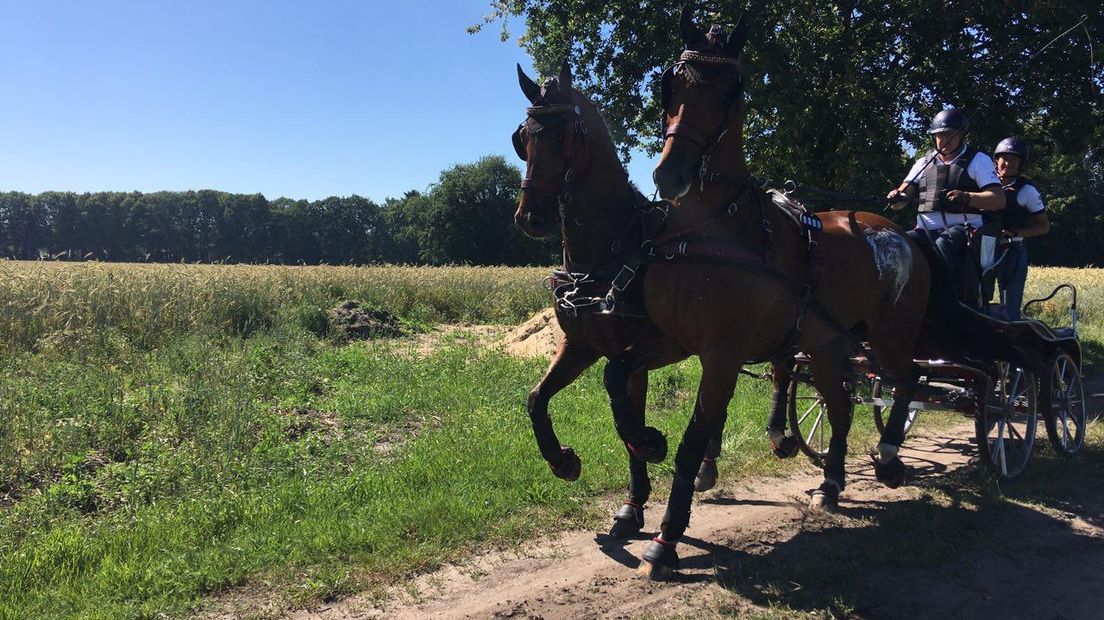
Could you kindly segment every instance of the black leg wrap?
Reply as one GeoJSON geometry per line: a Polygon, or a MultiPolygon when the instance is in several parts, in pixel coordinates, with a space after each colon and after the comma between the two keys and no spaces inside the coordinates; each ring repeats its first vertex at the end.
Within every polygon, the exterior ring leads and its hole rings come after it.
{"type": "Polygon", "coordinates": [[[839,486],[841,491],[845,486],[845,459],[847,452],[847,441],[845,437],[833,434],[829,444],[829,453],[825,461],[824,470],[825,478],[835,481],[839,486]]]}
{"type": "Polygon", "coordinates": [[[644,510],[643,506],[630,501],[624,504],[614,515],[614,522],[609,533],[611,537],[618,539],[624,539],[638,534],[644,528],[644,510]]]}
{"type": "Polygon", "coordinates": [[[720,456],[722,441],[722,433],[719,429],[709,440],[706,449],[705,456],[702,461],[695,478],[694,489],[699,492],[709,490],[715,486],[719,475],[716,463],[716,459],[720,456]]]}
{"type": "Polygon", "coordinates": [[[700,492],[712,489],[716,484],[719,474],[715,459],[707,456],[702,461],[694,481],[694,490],[700,492]]]}
{"type": "Polygon", "coordinates": [[[813,491],[810,502],[810,507],[821,509],[827,512],[836,512],[842,487],[832,480],[826,479],[817,489],[813,491]]]}
{"type": "Polygon", "coordinates": [[[655,579],[662,579],[667,577],[680,566],[675,544],[666,541],[657,536],[647,547],[642,557],[640,571],[650,578],[655,579]]]}
{"type": "Polygon", "coordinates": [[[884,464],[875,456],[873,461],[876,478],[881,483],[890,488],[896,488],[905,482],[906,475],[906,466],[900,458],[896,456],[884,464]]]}
{"type": "MultiPolygon", "coordinates": [[[[771,439],[771,449],[773,454],[780,459],[786,459],[791,458],[797,455],[800,449],[796,438],[792,435],[787,434],[776,440],[771,439]]],[[[777,429],[768,429],[769,433],[777,429]]]]}
{"type": "Polygon", "coordinates": [[[552,466],[558,464],[561,458],[561,446],[554,432],[551,420],[547,413],[548,400],[540,395],[538,391],[534,390],[530,393],[528,401],[528,411],[535,438],[542,457],[552,466]]]}
{"type": "Polygon", "coordinates": [[[549,462],[549,465],[554,475],[566,481],[574,481],[578,479],[581,473],[581,460],[571,447],[562,447],[559,460],[555,463],[549,462]]]}
{"type": "Polygon", "coordinates": [[[652,427],[645,426],[637,438],[626,440],[626,446],[634,456],[648,463],[660,463],[666,459],[668,448],[667,440],[659,430],[652,427]]]}
{"type": "Polygon", "coordinates": [[[671,542],[677,542],[685,532],[689,524],[691,509],[691,502],[694,489],[692,480],[679,474],[676,470],[668,506],[661,525],[661,531],[664,539],[671,542]]]}
{"type": "Polygon", "coordinates": [[[650,479],[648,475],[647,465],[643,460],[636,458],[630,451],[629,456],[629,470],[630,474],[629,487],[630,500],[638,505],[642,506],[647,503],[650,497],[651,487],[650,479]]]}
{"type": "Polygon", "coordinates": [[[641,418],[635,410],[628,396],[627,385],[629,375],[627,363],[619,359],[608,361],[604,373],[604,380],[613,413],[615,427],[619,435],[633,455],[648,463],[658,463],[663,461],[667,454],[667,441],[660,431],[652,427],[644,426],[641,418]]]}
{"type": "Polygon", "coordinates": [[[787,426],[787,419],[786,408],[788,401],[788,395],[789,385],[792,379],[788,378],[784,381],[780,381],[772,396],[771,403],[770,413],[768,421],[768,429],[779,431],[785,433],[787,426]]]}
{"type": "Polygon", "coordinates": [[[914,369],[914,375],[905,381],[898,381],[886,380],[886,385],[893,388],[894,402],[889,414],[885,428],[879,442],[899,447],[903,444],[905,437],[905,426],[908,417],[909,405],[917,391],[917,375],[918,369],[914,369]]]}

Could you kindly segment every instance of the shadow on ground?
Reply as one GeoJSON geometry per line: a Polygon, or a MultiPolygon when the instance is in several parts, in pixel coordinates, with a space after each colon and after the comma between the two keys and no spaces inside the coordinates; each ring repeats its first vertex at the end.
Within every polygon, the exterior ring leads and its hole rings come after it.
{"type": "Polygon", "coordinates": [[[808,513],[797,531],[779,531],[777,536],[714,546],[715,574],[718,584],[760,606],[819,612],[830,610],[835,616],[867,618],[1019,617],[1028,618],[1099,618],[1099,602],[1104,591],[1104,489],[1104,448],[1088,445],[1076,459],[1061,458],[1045,448],[1038,448],[1024,479],[1002,488],[984,471],[974,467],[919,479],[920,497],[910,500],[844,503],[838,516],[808,513]]]}

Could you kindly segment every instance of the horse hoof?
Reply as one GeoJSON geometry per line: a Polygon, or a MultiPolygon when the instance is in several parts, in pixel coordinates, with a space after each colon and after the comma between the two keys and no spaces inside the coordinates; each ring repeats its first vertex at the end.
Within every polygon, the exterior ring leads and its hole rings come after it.
{"type": "Polygon", "coordinates": [[[713,488],[716,484],[718,477],[718,470],[714,459],[707,458],[703,460],[695,479],[694,486],[695,491],[699,492],[706,491],[713,488]]]}
{"type": "Polygon", "coordinates": [[[575,481],[580,477],[581,471],[581,461],[572,448],[565,446],[561,448],[561,457],[559,463],[554,465],[549,463],[550,468],[556,477],[571,482],[575,481]]]}
{"type": "Polygon", "coordinates": [[[791,458],[797,455],[799,451],[799,446],[795,437],[791,435],[785,435],[776,446],[772,442],[772,451],[775,456],[781,459],[786,459],[791,458]]]}
{"type": "Polygon", "coordinates": [[[644,528],[644,508],[627,502],[614,514],[614,522],[609,533],[610,537],[617,539],[625,539],[636,535],[644,528]]]}
{"type": "Polygon", "coordinates": [[[874,458],[874,467],[876,479],[889,488],[894,489],[904,483],[906,470],[904,463],[899,457],[895,457],[886,463],[881,463],[878,459],[874,458]]]}
{"type": "Polygon", "coordinates": [[[661,542],[658,536],[650,543],[643,556],[637,572],[651,580],[665,580],[671,577],[673,573],[678,567],[678,557],[674,543],[661,542]]]}
{"type": "Polygon", "coordinates": [[[645,427],[640,441],[635,445],[626,443],[630,451],[638,458],[648,463],[660,463],[664,461],[667,455],[668,448],[666,439],[660,431],[652,427],[645,427]]]}
{"type": "Polygon", "coordinates": [[[811,509],[818,510],[828,513],[833,514],[838,512],[838,492],[827,491],[819,487],[818,489],[813,491],[809,505],[811,509]]]}

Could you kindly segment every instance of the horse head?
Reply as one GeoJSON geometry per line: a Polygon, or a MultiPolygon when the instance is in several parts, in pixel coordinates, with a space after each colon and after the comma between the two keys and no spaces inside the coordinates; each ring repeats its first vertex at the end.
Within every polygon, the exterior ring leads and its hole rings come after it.
{"type": "Polygon", "coordinates": [[[568,194],[572,180],[584,171],[588,163],[586,138],[587,124],[584,118],[593,106],[571,85],[571,71],[565,62],[558,75],[545,81],[543,87],[538,85],[526,75],[518,64],[517,70],[521,90],[532,105],[527,108],[527,116],[512,136],[514,147],[519,157],[527,163],[515,222],[527,235],[539,238],[548,235],[560,221],[563,201],[571,199],[568,194]]]}
{"type": "Polygon", "coordinates": [[[686,194],[702,168],[703,160],[723,138],[735,141],[742,149],[742,126],[741,117],[744,89],[739,60],[748,36],[746,20],[743,15],[729,34],[716,25],[705,34],[694,24],[689,6],[684,6],[680,19],[680,34],[685,48],[676,64],[664,71],[661,84],[661,95],[664,112],[664,145],[660,160],[652,174],[661,198],[673,200],[686,194]]]}

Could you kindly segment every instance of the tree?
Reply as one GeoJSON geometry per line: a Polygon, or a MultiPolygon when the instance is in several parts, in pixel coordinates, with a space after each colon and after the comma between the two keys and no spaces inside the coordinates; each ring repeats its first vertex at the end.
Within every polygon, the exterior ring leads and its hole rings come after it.
{"type": "Polygon", "coordinates": [[[554,242],[533,240],[527,237],[514,225],[513,220],[521,178],[517,168],[509,164],[500,156],[487,156],[472,164],[461,164],[444,171],[427,196],[415,195],[402,203],[402,213],[392,216],[392,221],[401,219],[408,222],[409,232],[398,233],[416,238],[420,260],[431,264],[462,263],[485,265],[549,264],[555,261],[554,242]]]}
{"type": "MultiPolygon", "coordinates": [[[[746,139],[749,168],[756,174],[854,192],[882,194],[904,176],[910,151],[930,148],[925,129],[933,114],[949,103],[965,109],[972,120],[971,142],[986,150],[1008,135],[1024,134],[1038,147],[1036,174],[1043,185],[1069,185],[1047,161],[1052,157],[1063,162],[1061,174],[1100,179],[1104,114],[1104,64],[1091,65],[1090,41],[1104,38],[1104,5],[1096,0],[1070,0],[1061,3],[1020,0],[984,0],[970,4],[944,0],[904,0],[889,5],[852,0],[775,2],[726,0],[699,3],[698,23],[732,26],[745,9],[752,26],[744,64],[747,95],[746,139]],[[1078,22],[1083,14],[1089,20],[1044,50],[1045,44],[1078,22]]],[[[571,63],[577,82],[599,104],[624,154],[635,145],[658,151],[659,73],[676,59],[681,47],[676,27],[681,2],[634,1],[501,0],[493,3],[487,23],[501,20],[506,37],[506,16],[524,16],[526,28],[521,40],[543,75],[553,75],[565,58],[571,63]]],[[[1083,194],[1071,197],[1081,210],[1094,197],[1083,194]]],[[[1104,51],[1098,43],[1095,58],[1104,57],[1104,51]]]]}

